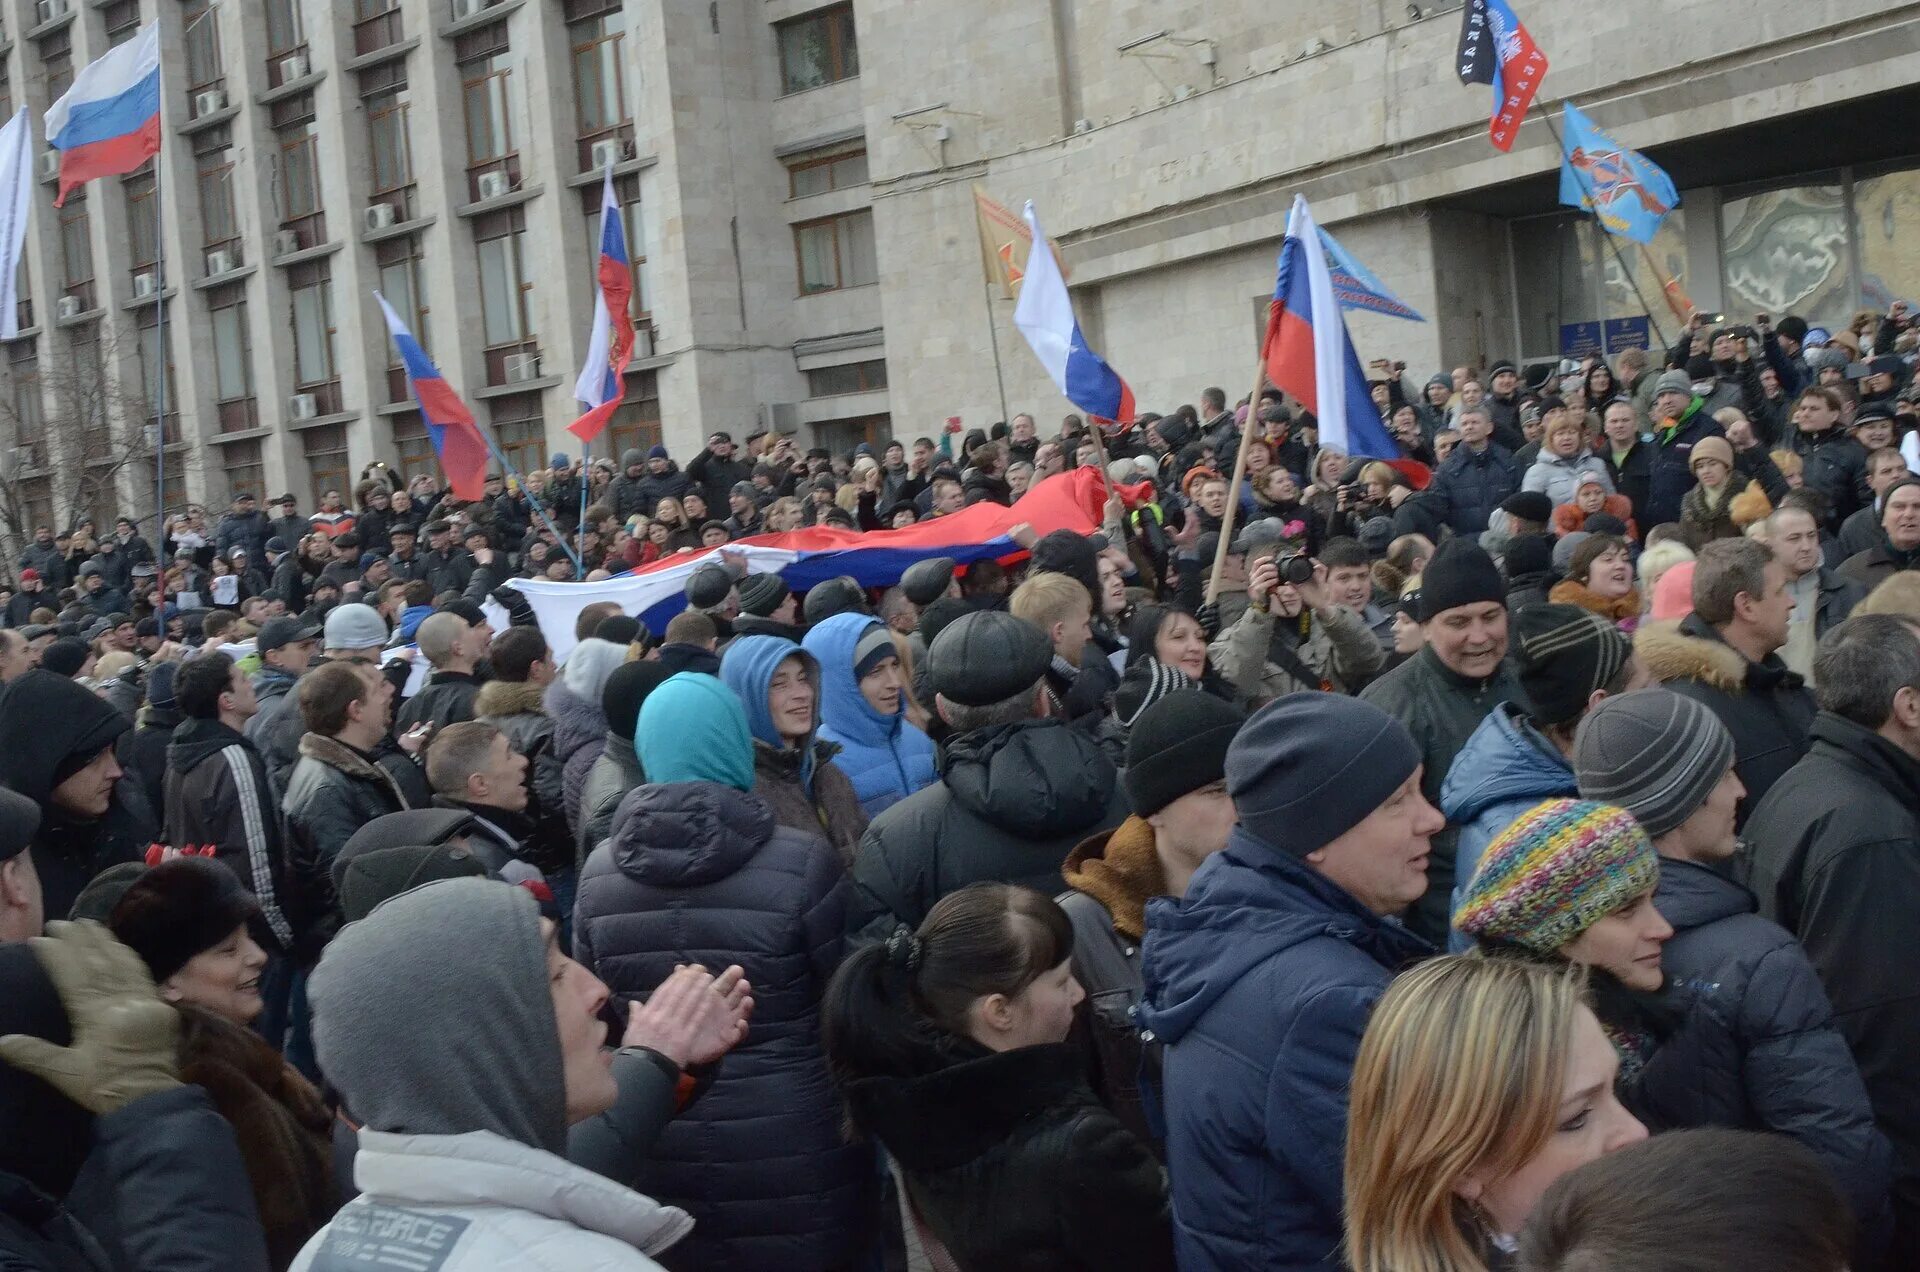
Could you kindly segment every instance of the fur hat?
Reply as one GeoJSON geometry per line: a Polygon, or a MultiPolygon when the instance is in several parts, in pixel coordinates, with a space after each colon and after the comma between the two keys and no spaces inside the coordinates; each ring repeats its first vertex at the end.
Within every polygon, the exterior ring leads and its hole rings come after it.
{"type": "Polygon", "coordinates": [[[167,980],[197,955],[216,946],[259,913],[258,903],[227,866],[203,857],[183,856],[157,864],[129,886],[112,910],[107,924],[116,937],[143,958],[156,983],[167,980]]]}

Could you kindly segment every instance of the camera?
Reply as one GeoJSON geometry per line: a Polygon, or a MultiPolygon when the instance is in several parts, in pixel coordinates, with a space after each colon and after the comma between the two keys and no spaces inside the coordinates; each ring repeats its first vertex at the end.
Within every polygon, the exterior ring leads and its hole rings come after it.
{"type": "Polygon", "coordinates": [[[1279,581],[1283,583],[1298,585],[1310,582],[1314,575],[1314,561],[1303,552],[1277,554],[1274,561],[1279,581]]]}

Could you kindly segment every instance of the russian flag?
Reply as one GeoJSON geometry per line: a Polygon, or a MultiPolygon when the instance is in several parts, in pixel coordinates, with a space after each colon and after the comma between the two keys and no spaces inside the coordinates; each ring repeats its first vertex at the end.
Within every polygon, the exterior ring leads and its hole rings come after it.
{"type": "Polygon", "coordinates": [[[158,23],[143,26],[134,39],[116,47],[81,70],[68,91],[45,113],[44,126],[49,146],[61,154],[58,193],[53,206],[60,207],[71,189],[95,178],[132,172],[160,149],[160,51],[158,23]]]}
{"type": "Polygon", "coordinates": [[[1350,455],[1394,460],[1400,455],[1371,400],[1368,383],[1335,297],[1321,237],[1304,197],[1296,194],[1279,258],[1277,280],[1261,354],[1270,380],[1316,416],[1320,445],[1350,455]]]}
{"type": "Polygon", "coordinates": [[[1030,201],[1025,204],[1024,218],[1033,236],[1013,320],[1044,367],[1068,400],[1089,416],[1104,421],[1131,423],[1136,413],[1133,393],[1127,383],[1098,355],[1088,348],[1075,318],[1064,278],[1030,201]]]}
{"type": "Polygon", "coordinates": [[[608,166],[603,185],[598,266],[598,292],[588,352],[575,388],[576,399],[589,409],[568,428],[585,443],[590,443],[603,431],[625,397],[624,372],[633,350],[634,334],[629,311],[632,289],[631,263],[621,209],[616,197],[612,169],[608,166]]]}
{"type": "Polygon", "coordinates": [[[490,451],[471,411],[448,383],[381,293],[373,292],[402,359],[411,391],[420,407],[431,440],[454,498],[463,501],[481,500],[490,451]]]}

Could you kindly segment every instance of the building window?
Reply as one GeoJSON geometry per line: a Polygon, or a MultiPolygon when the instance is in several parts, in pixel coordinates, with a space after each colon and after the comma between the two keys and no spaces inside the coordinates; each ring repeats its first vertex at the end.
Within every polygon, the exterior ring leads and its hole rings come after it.
{"type": "Polygon", "coordinates": [[[645,450],[662,442],[661,416],[656,373],[649,371],[628,375],[626,398],[609,423],[608,434],[611,440],[609,453],[618,454],[630,449],[645,450]]]}
{"type": "Polygon", "coordinates": [[[59,210],[59,221],[65,294],[81,298],[83,311],[94,308],[93,289],[94,268],[87,201],[82,193],[76,189],[69,197],[64,207],[59,210]]]}
{"type": "Polygon", "coordinates": [[[547,458],[543,414],[539,394],[515,394],[495,401],[492,410],[492,419],[497,444],[518,471],[525,473],[547,466],[547,458]]]}
{"type": "Polygon", "coordinates": [[[865,148],[827,156],[803,156],[787,160],[790,183],[790,197],[800,198],[866,184],[869,180],[868,156],[865,148]]]}
{"type": "Polygon", "coordinates": [[[43,386],[39,378],[36,341],[30,339],[11,343],[7,349],[11,411],[14,428],[14,444],[28,449],[30,456],[26,467],[45,467],[48,462],[43,386]]]}
{"type": "Polygon", "coordinates": [[[314,116],[312,94],[304,94],[276,105],[274,113],[275,135],[278,151],[281,226],[299,231],[301,247],[313,247],[325,241],[321,181],[318,150],[319,132],[314,116]]]}
{"type": "Polygon", "coordinates": [[[324,269],[325,262],[315,262],[299,271],[300,277],[290,279],[294,334],[296,387],[306,389],[333,381],[336,375],[333,344],[335,331],[330,292],[330,278],[324,269]]]}
{"type": "MultiPolygon", "coordinates": [[[[623,224],[632,271],[632,295],[630,313],[637,325],[650,319],[651,297],[642,206],[640,202],[638,174],[629,174],[615,179],[615,196],[624,214],[623,224]]],[[[587,219],[587,240],[595,269],[597,265],[601,228],[600,216],[603,190],[597,184],[581,190],[582,203],[587,219]]]]}
{"type": "Polygon", "coordinates": [[[516,92],[505,42],[506,24],[497,25],[497,46],[484,54],[465,59],[459,63],[468,150],[468,167],[471,171],[502,164],[515,156],[512,125],[517,112],[516,92]]]}
{"type": "Polygon", "coordinates": [[[800,294],[805,295],[876,283],[877,274],[871,210],[862,210],[834,217],[797,224],[793,227],[798,261],[800,294]]]}
{"type": "Polygon", "coordinates": [[[220,462],[226,473],[229,499],[237,492],[251,492],[258,498],[265,489],[264,467],[260,439],[248,439],[229,443],[220,449],[220,462]]]}
{"type": "Polygon", "coordinates": [[[74,76],[72,57],[72,23],[38,41],[40,62],[46,79],[46,100],[50,104],[64,94],[71,87],[74,76]]]}
{"type": "Polygon", "coordinates": [[[532,288],[524,273],[522,244],[525,224],[521,209],[513,208],[482,219],[475,228],[480,283],[484,342],[490,348],[530,340],[528,298],[532,288]]]}
{"type": "Polygon", "coordinates": [[[327,491],[351,492],[350,470],[345,424],[328,424],[304,430],[300,435],[308,468],[312,506],[318,507],[327,491]]]}
{"type": "Polygon", "coordinates": [[[197,181],[203,231],[203,247],[206,251],[227,250],[237,264],[240,258],[240,228],[234,194],[234,167],[230,148],[223,145],[219,149],[197,156],[198,168],[197,181]]]}
{"type": "Polygon", "coordinates": [[[255,395],[251,371],[250,325],[244,284],[235,283],[209,292],[214,380],[222,433],[258,426],[253,404],[255,395]]]}
{"type": "Polygon", "coordinates": [[[219,7],[210,0],[192,0],[183,10],[183,37],[189,98],[201,91],[221,85],[224,78],[219,29],[219,7]]]}
{"type": "Polygon", "coordinates": [[[19,481],[20,501],[25,519],[24,526],[37,527],[43,525],[52,527],[54,522],[51,478],[42,477],[19,481]]]}
{"type": "Polygon", "coordinates": [[[411,185],[414,179],[409,136],[409,95],[404,82],[400,87],[364,98],[369,134],[372,172],[371,189],[376,196],[397,192],[411,185]]]}
{"type": "Polygon", "coordinates": [[[366,54],[398,42],[404,35],[399,0],[355,0],[354,50],[356,55],[366,54]]]}
{"type": "Polygon", "coordinates": [[[777,24],[776,29],[784,93],[794,93],[857,76],[859,71],[852,4],[841,4],[777,24]]]}
{"type": "Polygon", "coordinates": [[[868,361],[814,369],[806,372],[810,397],[822,397],[881,390],[888,386],[885,360],[868,361]]]}
{"type": "MultiPolygon", "coordinates": [[[[430,316],[421,282],[422,245],[418,235],[408,235],[376,244],[375,254],[381,292],[425,349],[430,349],[430,316]]],[[[404,369],[397,352],[389,340],[389,369],[387,377],[387,402],[408,401],[409,390],[404,369]]]]}
{"type": "Polygon", "coordinates": [[[301,13],[301,0],[264,0],[269,58],[276,60],[305,47],[306,39],[301,13]]]}
{"type": "Polygon", "coordinates": [[[155,178],[150,165],[140,173],[127,177],[121,185],[125,196],[130,256],[130,273],[135,277],[156,268],[159,257],[159,227],[156,221],[155,178]]]}
{"type": "Polygon", "coordinates": [[[139,0],[114,0],[103,7],[104,29],[110,46],[116,46],[132,38],[140,27],[139,0]]]}
{"type": "Polygon", "coordinates": [[[10,75],[6,66],[5,59],[0,58],[0,115],[10,119],[14,112],[14,104],[12,93],[10,75]]]}
{"type": "Polygon", "coordinates": [[[581,136],[604,133],[616,127],[628,119],[622,62],[625,16],[617,9],[570,26],[578,127],[581,136]]]}
{"type": "Polygon", "coordinates": [[[179,440],[176,434],[179,405],[175,380],[175,369],[171,359],[171,341],[161,320],[163,301],[156,305],[142,305],[138,311],[138,356],[142,397],[142,420],[151,420],[156,408],[164,406],[167,443],[179,440]]]}
{"type": "Polygon", "coordinates": [[[417,411],[395,416],[393,422],[394,443],[399,472],[407,481],[418,475],[431,475],[436,471],[437,457],[423,420],[417,411]]]}

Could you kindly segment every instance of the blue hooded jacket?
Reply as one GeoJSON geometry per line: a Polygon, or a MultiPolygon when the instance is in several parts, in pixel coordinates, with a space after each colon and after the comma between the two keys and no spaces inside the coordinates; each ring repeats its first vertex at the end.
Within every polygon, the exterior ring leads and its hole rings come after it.
{"type": "Polygon", "coordinates": [[[700,673],[682,672],[667,679],[647,697],[636,733],[635,750],[650,784],[706,781],[726,785],[743,792],[751,791],[754,784],[752,743],[744,708],[734,692],[714,677],[700,673]]]}
{"type": "Polygon", "coordinates": [[[821,680],[820,727],[818,736],[843,748],[833,761],[847,776],[869,818],[935,781],[934,746],[925,733],[905,720],[905,685],[895,715],[882,715],[863,696],[853,672],[854,651],[864,633],[881,624],[869,615],[842,612],[813,625],[803,640],[803,648],[819,662],[821,680]]]}
{"type": "MultiPolygon", "coordinates": [[[[1502,702],[1481,722],[1459,752],[1441,788],[1439,808],[1457,829],[1455,876],[1449,913],[1456,907],[1489,843],[1525,812],[1544,800],[1578,795],[1574,772],[1556,748],[1527,720],[1519,707],[1502,702]]],[[[1449,950],[1458,954],[1472,948],[1472,939],[1450,930],[1449,950]]]]}
{"type": "Polygon", "coordinates": [[[1139,1023],[1164,1044],[1162,1086],[1178,1265],[1185,1272],[1244,1269],[1335,1272],[1341,1265],[1343,1166],[1349,1080],[1368,1016],[1396,972],[1432,949],[1394,920],[1379,917],[1300,860],[1235,827],[1226,848],[1201,864],[1184,897],[1149,901],[1143,951],[1145,990],[1139,1023]]]}
{"type": "MultiPolygon", "coordinates": [[[[818,663],[814,656],[792,641],[772,636],[743,636],[729,643],[721,662],[720,678],[741,700],[752,737],[782,751],[789,745],[775,726],[768,703],[769,685],[781,663],[790,657],[798,657],[812,678],[817,693],[820,680],[818,663]]],[[[813,791],[813,775],[816,761],[812,737],[800,749],[800,775],[802,786],[811,798],[813,791]]],[[[818,729],[818,705],[816,700],[816,734],[818,729]]]]}

